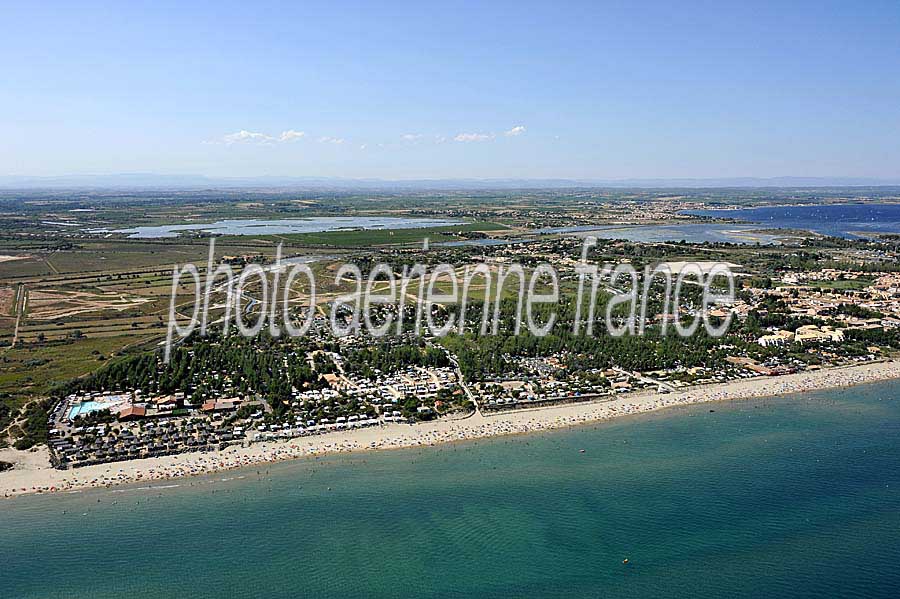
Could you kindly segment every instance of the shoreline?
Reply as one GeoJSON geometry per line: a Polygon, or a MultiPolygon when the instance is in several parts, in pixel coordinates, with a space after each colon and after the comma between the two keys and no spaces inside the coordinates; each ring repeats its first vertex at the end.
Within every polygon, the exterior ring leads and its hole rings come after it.
{"type": "Polygon", "coordinates": [[[11,449],[0,450],[0,460],[14,462],[14,468],[0,474],[0,499],[35,493],[74,492],[84,489],[109,487],[134,483],[165,480],[221,472],[282,461],[340,453],[420,447],[506,435],[523,434],[560,429],[655,411],[678,406],[786,395],[810,391],[839,388],[900,378],[900,361],[883,361],[811,371],[775,377],[761,377],[692,387],[666,394],[645,390],[609,400],[520,409],[487,416],[477,413],[467,419],[450,419],[414,424],[391,424],[367,428],[339,431],[314,436],[256,443],[246,447],[235,446],[218,452],[196,452],[96,465],[68,470],[57,470],[50,467],[48,448],[21,452],[11,449]]]}

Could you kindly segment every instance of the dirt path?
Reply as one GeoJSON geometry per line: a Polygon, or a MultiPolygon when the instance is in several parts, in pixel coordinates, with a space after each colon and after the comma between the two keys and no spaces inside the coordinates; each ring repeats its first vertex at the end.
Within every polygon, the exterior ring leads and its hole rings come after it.
{"type": "MultiPolygon", "coordinates": [[[[54,274],[60,274],[60,272],[52,263],[50,259],[50,255],[48,257],[44,259],[45,264],[52,270],[54,274]]],[[[56,251],[52,252],[56,254],[56,251]]]]}
{"type": "Polygon", "coordinates": [[[9,348],[14,348],[18,340],[20,323],[26,309],[27,297],[27,290],[23,283],[18,285],[18,292],[16,296],[16,320],[14,330],[13,338],[9,348]]]}

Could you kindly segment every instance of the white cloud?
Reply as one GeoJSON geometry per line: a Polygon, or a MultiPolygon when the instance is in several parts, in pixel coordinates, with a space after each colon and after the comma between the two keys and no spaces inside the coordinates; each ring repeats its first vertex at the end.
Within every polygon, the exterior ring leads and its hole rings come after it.
{"type": "MultiPolygon", "coordinates": [[[[220,138],[200,143],[212,145],[261,145],[266,146],[294,142],[307,136],[306,132],[292,129],[284,130],[276,136],[242,129],[238,132],[225,135],[220,138]]],[[[500,136],[513,137],[523,135],[526,131],[526,127],[522,125],[517,125],[502,133],[486,132],[463,132],[451,137],[440,135],[427,135],[416,133],[409,133],[403,134],[399,137],[406,143],[415,144],[426,142],[441,144],[451,140],[462,143],[485,142],[494,140],[500,136]]],[[[345,138],[330,136],[320,136],[314,139],[319,143],[337,145],[341,145],[346,142],[345,138]]],[[[358,149],[365,149],[367,145],[361,144],[358,149]]],[[[383,143],[378,143],[377,147],[385,147],[383,143]]]]}
{"type": "Polygon", "coordinates": [[[303,137],[306,135],[305,132],[290,129],[282,132],[279,137],[279,141],[284,142],[294,141],[303,137]]]}
{"type": "Polygon", "coordinates": [[[266,144],[270,143],[274,140],[271,136],[261,133],[242,130],[241,131],[223,136],[222,143],[229,145],[241,143],[260,144],[266,144]]]}
{"type": "MultiPolygon", "coordinates": [[[[306,132],[292,129],[284,130],[276,136],[272,136],[265,133],[243,130],[225,135],[217,139],[200,142],[211,145],[271,145],[294,142],[307,136],[306,132]]],[[[461,143],[484,142],[495,140],[498,136],[514,137],[522,135],[526,132],[526,127],[522,125],[517,125],[501,133],[486,132],[463,132],[451,137],[440,135],[427,135],[416,133],[407,133],[399,136],[404,142],[415,144],[422,142],[442,144],[450,140],[461,143]]],[[[343,145],[346,140],[340,137],[328,136],[321,136],[314,139],[319,143],[337,145],[343,145]]],[[[364,150],[367,145],[363,144],[358,147],[364,150]]],[[[377,147],[385,147],[380,142],[377,147]]]]}
{"type": "Polygon", "coordinates": [[[237,144],[245,144],[263,146],[271,145],[276,142],[284,143],[297,140],[306,135],[303,131],[296,131],[290,128],[286,131],[282,131],[278,137],[274,137],[265,133],[261,133],[254,131],[249,131],[242,129],[236,133],[230,133],[218,139],[202,142],[205,144],[223,144],[230,146],[237,144]]]}
{"type": "Polygon", "coordinates": [[[305,132],[292,130],[284,130],[280,135],[276,137],[263,133],[244,130],[222,136],[221,138],[202,142],[203,144],[212,145],[218,145],[222,144],[227,145],[243,144],[248,145],[271,145],[277,142],[282,143],[291,142],[306,136],[305,132]]]}
{"type": "Polygon", "coordinates": [[[454,137],[454,140],[458,142],[481,142],[490,140],[494,138],[494,134],[474,133],[460,133],[454,137]]]}

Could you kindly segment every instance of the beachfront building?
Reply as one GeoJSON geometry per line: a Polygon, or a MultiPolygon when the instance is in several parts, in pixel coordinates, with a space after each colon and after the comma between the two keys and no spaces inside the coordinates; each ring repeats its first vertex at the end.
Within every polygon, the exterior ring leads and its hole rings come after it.
{"type": "Polygon", "coordinates": [[[794,341],[795,335],[793,332],[785,330],[778,330],[771,334],[761,336],[757,341],[758,344],[764,347],[776,347],[785,345],[794,341]]]}
{"type": "Polygon", "coordinates": [[[798,328],[795,333],[795,340],[800,344],[826,342],[830,341],[835,342],[841,342],[845,339],[842,331],[833,329],[832,327],[826,326],[819,327],[815,325],[806,325],[798,328]]]}

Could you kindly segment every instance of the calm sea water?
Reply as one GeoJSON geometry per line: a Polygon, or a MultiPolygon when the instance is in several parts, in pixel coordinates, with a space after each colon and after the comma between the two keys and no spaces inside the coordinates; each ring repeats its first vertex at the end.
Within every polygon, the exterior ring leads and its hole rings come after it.
{"type": "Polygon", "coordinates": [[[303,461],[180,482],[181,486],[94,491],[74,495],[25,497],[0,503],[0,597],[533,597],[896,597],[900,584],[900,383],[890,383],[791,397],[689,407],[572,430],[432,448],[303,461]]]}
{"type": "Polygon", "coordinates": [[[827,235],[851,238],[879,233],[900,233],[900,204],[849,204],[843,205],[762,207],[738,210],[711,210],[691,211],[690,214],[740,219],[772,227],[809,230],[827,235]]]}

